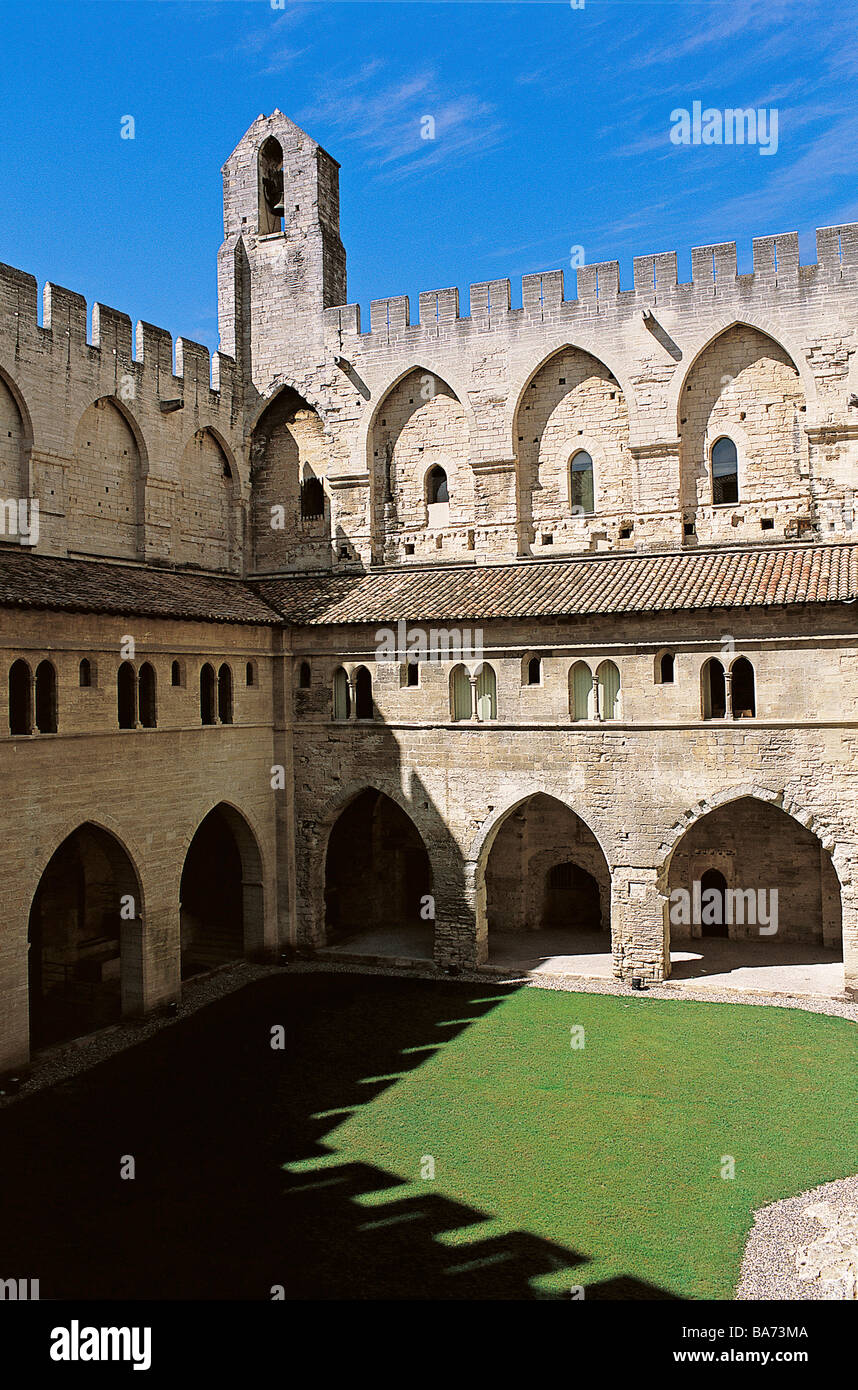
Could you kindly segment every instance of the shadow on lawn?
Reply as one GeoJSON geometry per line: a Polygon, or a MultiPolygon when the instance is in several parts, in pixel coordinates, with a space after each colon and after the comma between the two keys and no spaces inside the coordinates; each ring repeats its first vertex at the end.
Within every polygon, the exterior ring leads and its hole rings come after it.
{"type": "MultiPolygon", "coordinates": [[[[400,1177],[370,1165],[339,1163],[323,1139],[352,1111],[392,1084],[388,1077],[420,1065],[441,1044],[492,1008],[505,987],[334,974],[285,972],[256,982],[72,1080],[9,1106],[0,1114],[0,1167],[4,1212],[0,1237],[0,1275],[40,1279],[45,1299],[269,1299],[272,1285],[284,1285],[286,1299],[529,1299],[540,1297],[529,1281],[552,1271],[586,1265],[587,1256],[522,1232],[448,1247],[434,1237],[492,1217],[432,1192],[366,1206],[356,1198],[403,1188],[400,1177]],[[286,1028],[286,1051],[271,1050],[270,1029],[278,1023],[286,1028]],[[136,1159],[136,1180],[120,1180],[123,1155],[136,1159]],[[304,1162],[308,1171],[285,1172],[284,1165],[304,1162]]],[[[674,1296],[629,1277],[587,1288],[587,1299],[660,1299],[674,1296]]]]}

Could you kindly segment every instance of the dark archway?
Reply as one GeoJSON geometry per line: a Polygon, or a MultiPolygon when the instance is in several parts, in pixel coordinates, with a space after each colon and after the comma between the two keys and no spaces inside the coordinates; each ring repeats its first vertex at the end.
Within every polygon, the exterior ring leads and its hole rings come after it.
{"type": "Polygon", "coordinates": [[[131,662],[125,661],[120,665],[117,677],[117,706],[118,724],[121,729],[132,729],[136,727],[137,717],[137,675],[131,662]]]}
{"type": "Polygon", "coordinates": [[[180,884],[181,962],[182,978],[261,952],[263,948],[263,897],[261,858],[255,837],[244,819],[232,807],[222,804],[213,809],[200,824],[187,851],[180,884]]]}
{"type": "Polygon", "coordinates": [[[727,937],[726,904],[727,882],[725,877],[719,870],[711,869],[704,872],[700,880],[701,890],[701,932],[702,936],[727,937]]]}
{"type": "Polygon", "coordinates": [[[36,727],[40,733],[56,733],[58,726],[58,711],[56,670],[50,661],[44,659],[37,667],[35,675],[35,707],[36,727]]]}
{"type": "Polygon", "coordinates": [[[32,734],[32,689],[30,668],[24,660],[19,659],[12,664],[9,674],[9,724],[10,734],[14,736],[27,736],[32,734]]]}
{"type": "Polygon", "coordinates": [[[325,882],[325,919],[327,943],[365,954],[431,959],[434,945],[434,928],[431,866],[424,842],[409,816],[389,796],[369,787],[347,805],[332,828],[327,848],[325,882]]]}
{"type": "Polygon", "coordinates": [[[104,829],[87,822],[66,838],[52,856],[41,877],[30,911],[28,960],[31,1046],[36,1048],[93,1032],[118,1020],[123,1012],[136,1011],[139,1003],[134,957],[139,940],[142,905],[138,878],[131,859],[119,841],[104,829]]]}

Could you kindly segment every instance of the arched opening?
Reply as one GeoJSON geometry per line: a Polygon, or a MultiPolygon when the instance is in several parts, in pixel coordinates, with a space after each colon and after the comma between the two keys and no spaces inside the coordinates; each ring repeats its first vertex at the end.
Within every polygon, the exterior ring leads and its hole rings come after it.
{"type": "Polygon", "coordinates": [[[300,689],[309,689],[311,685],[311,672],[310,663],[305,660],[300,663],[298,684],[300,689]]]}
{"type": "Polygon", "coordinates": [[[44,660],[38,665],[35,675],[35,717],[37,730],[42,733],[56,733],[58,725],[57,694],[57,681],[55,668],[50,661],[44,660]]]}
{"type": "Polygon", "coordinates": [[[589,453],[583,450],[577,452],[570,461],[570,508],[572,515],[591,515],[594,511],[593,461],[589,453]]]}
{"type": "Polygon", "coordinates": [[[712,485],[712,505],[720,505],[738,502],[738,457],[736,447],[732,440],[723,436],[713,443],[710,456],[712,485]]]}
{"type": "Polygon", "coordinates": [[[174,660],[171,664],[171,685],[174,687],[181,687],[182,683],[182,669],[178,660],[174,660]]]}
{"type": "Polygon", "coordinates": [[[545,793],[534,793],[504,818],[492,841],[485,861],[484,884],[489,963],[603,976],[611,975],[610,904],[610,873],[601,847],[585,822],[566,805],[545,793]]]}
{"type": "Polygon", "coordinates": [[[754,667],[746,657],[739,657],[733,664],[731,671],[731,692],[732,712],[734,718],[752,718],[756,715],[754,667]]]}
{"type": "Polygon", "coordinates": [[[137,721],[137,676],[132,663],[125,661],[120,665],[117,675],[117,703],[118,723],[120,729],[135,729],[137,721]]]}
{"type": "Polygon", "coordinates": [[[460,664],[453,668],[450,678],[450,691],[451,717],[453,721],[471,720],[473,714],[472,689],[469,674],[465,666],[460,664]]]}
{"type": "Polygon", "coordinates": [[[282,231],[284,214],[284,176],[282,147],[276,137],[270,136],[261,145],[258,154],[258,231],[260,235],[272,235],[282,231]]]}
{"type": "Polygon", "coordinates": [[[495,720],[497,716],[497,690],[496,675],[492,666],[487,663],[483,663],[477,675],[476,684],[476,709],[478,721],[485,722],[495,720]]]}
{"type": "Polygon", "coordinates": [[[372,690],[372,679],[370,673],[366,667],[360,666],[354,674],[355,703],[355,713],[357,719],[371,720],[374,716],[374,706],[372,690]]]}
{"type": "Polygon", "coordinates": [[[657,663],[657,682],[663,684],[673,684],[675,679],[675,658],[672,653],[666,652],[661,655],[657,663]]]}
{"type": "Polygon", "coordinates": [[[718,659],[711,658],[703,666],[701,675],[702,683],[702,711],[704,719],[722,719],[726,717],[726,687],[724,667],[718,659]]]}
{"type": "Polygon", "coordinates": [[[30,910],[28,959],[31,1045],[36,1048],[95,1031],[118,1020],[122,1013],[134,1011],[140,1004],[138,975],[142,907],[139,884],[133,864],[118,840],[101,828],[87,822],[67,837],[54,853],[42,875],[30,910]]]}
{"type": "Polygon", "coordinates": [[[601,663],[596,671],[599,697],[599,711],[601,719],[610,720],[618,718],[620,714],[620,676],[619,669],[613,661],[608,660],[601,663]]]}
{"type": "Polygon", "coordinates": [[[227,663],[223,663],[219,668],[217,680],[217,695],[218,717],[221,724],[233,724],[233,681],[231,668],[227,663]]]}
{"type": "Polygon", "coordinates": [[[153,666],[148,662],[144,662],[140,668],[138,678],[138,696],[139,718],[140,725],[144,728],[155,728],[157,724],[156,691],[156,678],[153,666]]]}
{"type": "Polygon", "coordinates": [[[204,663],[200,672],[200,706],[201,724],[206,725],[214,725],[216,721],[215,709],[216,699],[216,679],[213,666],[209,663],[204,663]]]}
{"type": "Polygon", "coordinates": [[[226,453],[221,443],[210,429],[196,431],[185,447],[178,462],[179,492],[174,523],[170,540],[170,553],[173,563],[190,564],[217,570],[240,568],[239,542],[241,537],[234,511],[240,492],[226,453]]]}
{"type": "Polygon", "coordinates": [[[431,506],[436,504],[449,502],[449,496],[448,481],[446,472],[441,466],[434,466],[427,475],[426,489],[427,503],[431,506]]]}
{"type": "Polygon", "coordinates": [[[573,721],[586,720],[592,718],[594,701],[592,672],[586,662],[577,661],[570,670],[569,683],[570,715],[573,721]]]}
{"type": "Polygon", "coordinates": [[[79,688],[90,688],[92,684],[92,678],[91,663],[87,658],[83,658],[79,664],[79,688]]]}
{"type": "Polygon", "coordinates": [[[251,489],[254,565],[264,571],[279,570],[290,560],[300,558],[303,564],[315,557],[321,562],[330,562],[330,507],[326,505],[324,482],[327,474],[330,443],[317,410],[291,386],[282,388],[265,408],[253,431],[251,446],[251,489]]]}
{"type": "Polygon", "coordinates": [[[350,687],[346,671],[341,666],[334,672],[333,685],[333,719],[339,721],[345,721],[350,718],[351,710],[351,696],[350,687]]]}
{"type": "Polygon", "coordinates": [[[261,858],[255,837],[244,819],[231,807],[221,804],[208,813],[196,831],[186,854],[180,885],[181,962],[182,979],[261,951],[263,944],[263,895],[261,858]]]}
{"type": "Polygon", "coordinates": [[[526,684],[529,686],[539,686],[542,682],[542,663],[540,658],[535,656],[528,659],[526,670],[526,684]]]}
{"type": "Polygon", "coordinates": [[[314,477],[309,477],[304,480],[301,486],[300,504],[302,520],[324,518],[325,510],[325,497],[323,485],[319,479],[314,477]]]}
{"type": "Polygon", "coordinates": [[[840,884],[830,856],[815,834],[772,803],[748,795],[715,808],[691,825],[672,852],[667,871],[667,915],[671,946],[672,974],[679,978],[700,977],[707,985],[768,989],[790,993],[843,993],[843,980],[840,884]]]}
{"type": "Polygon", "coordinates": [[[333,826],[328,843],[325,871],[325,908],[326,940],[331,946],[362,954],[431,959],[434,947],[434,909],[431,902],[432,878],[429,858],[422,838],[408,815],[390,797],[369,787],[348,804],[333,826]]]}
{"type": "Polygon", "coordinates": [[[32,732],[32,692],[30,668],[24,660],[18,659],[12,665],[9,672],[9,722],[10,734],[17,736],[29,736],[32,732]]]}
{"type": "Polygon", "coordinates": [[[245,683],[247,688],[257,687],[257,674],[256,663],[252,661],[247,661],[245,669],[245,683]]]}
{"type": "Polygon", "coordinates": [[[18,499],[25,498],[29,492],[26,463],[28,426],[25,426],[21,411],[13,391],[0,373],[0,499],[18,499]]]}
{"type": "Polygon", "coordinates": [[[108,397],[103,397],[91,404],[82,415],[75,433],[71,457],[66,472],[66,513],[76,518],[80,534],[86,536],[86,547],[89,554],[124,558],[136,558],[140,555],[144,459],[141,455],[140,434],[132,427],[127,407],[108,397]]]}

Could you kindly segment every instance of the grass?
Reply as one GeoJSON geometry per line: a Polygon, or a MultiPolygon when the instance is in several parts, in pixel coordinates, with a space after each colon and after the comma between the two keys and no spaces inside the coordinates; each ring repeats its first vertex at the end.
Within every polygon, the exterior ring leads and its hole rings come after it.
{"type": "MultiPolygon", "coordinates": [[[[848,1021],[783,1008],[659,1001],[524,989],[509,994],[326,1136],[343,1162],[369,1163],[394,1173],[409,1185],[394,1194],[399,1202],[430,1188],[491,1216],[491,1222],[442,1233],[437,1239],[460,1249],[463,1262],[474,1239],[523,1231],[583,1256],[585,1262],[556,1260],[556,1270],[533,1281],[544,1296],[628,1277],[678,1298],[732,1298],[754,1209],[858,1170],[857,1114],[858,1032],[848,1021]],[[435,1159],[435,1182],[420,1178],[424,1155],[435,1159]],[[571,1027],[584,1027],[584,1048],[571,1047],[571,1027]],[[728,1156],[734,1160],[734,1178],[721,1177],[728,1156]]],[[[400,1007],[409,1008],[407,987],[400,1007]]]]}

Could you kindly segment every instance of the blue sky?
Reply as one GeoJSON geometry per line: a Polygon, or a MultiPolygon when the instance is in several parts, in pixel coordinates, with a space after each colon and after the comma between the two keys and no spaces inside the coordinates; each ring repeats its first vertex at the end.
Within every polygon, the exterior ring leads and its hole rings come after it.
{"type": "Polygon", "coordinates": [[[5,73],[0,98],[0,259],[158,325],[216,348],[216,252],[223,235],[220,167],[257,114],[280,107],[341,162],[342,236],[348,253],[349,299],[361,303],[366,327],[370,298],[408,293],[416,320],[418,291],[458,285],[464,313],[469,282],[509,276],[515,305],[523,273],[556,268],[567,270],[567,296],[575,293],[570,248],[583,246],[585,261],[620,260],[622,287],[630,287],[632,255],[676,249],[681,280],[690,278],[690,247],[726,239],[739,242],[740,270],[750,270],[752,236],[798,229],[803,261],[815,260],[814,228],[858,219],[858,26],[853,5],[800,0],[598,0],[517,3],[368,0],[287,0],[283,11],[266,0],[0,0],[5,73]],[[699,100],[707,107],[778,108],[778,153],[766,157],[757,146],[678,146],[670,142],[671,112],[699,100]],[[134,116],[135,140],[120,139],[122,116],[134,116]],[[421,139],[421,117],[435,119],[435,140],[421,139]]]}

